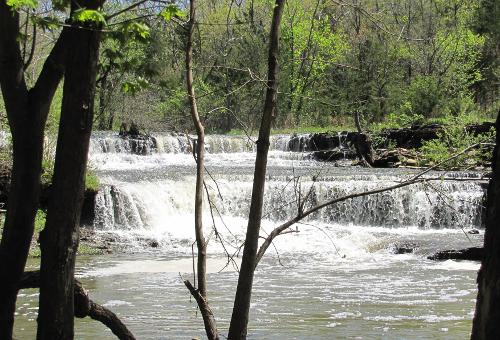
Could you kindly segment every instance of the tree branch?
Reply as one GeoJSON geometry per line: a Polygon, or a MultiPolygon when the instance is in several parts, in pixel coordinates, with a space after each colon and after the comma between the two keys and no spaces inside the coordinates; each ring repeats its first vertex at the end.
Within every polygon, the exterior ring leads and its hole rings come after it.
{"type": "MultiPolygon", "coordinates": [[[[74,290],[75,316],[79,318],[83,318],[88,316],[93,319],[102,323],[106,326],[121,340],[135,340],[134,336],[114,313],[108,309],[92,301],[89,297],[87,292],[79,281],[75,279],[74,282],[74,290]]],[[[39,288],[40,284],[40,271],[30,271],[24,273],[19,284],[18,289],[35,288],[39,288]]]]}
{"type": "Polygon", "coordinates": [[[204,320],[205,326],[207,333],[208,339],[219,339],[214,314],[209,305],[207,300],[201,295],[200,291],[191,284],[189,280],[184,280],[183,282],[190,292],[193,297],[196,301],[201,313],[204,320]],[[213,331],[209,334],[209,330],[213,331]]]}

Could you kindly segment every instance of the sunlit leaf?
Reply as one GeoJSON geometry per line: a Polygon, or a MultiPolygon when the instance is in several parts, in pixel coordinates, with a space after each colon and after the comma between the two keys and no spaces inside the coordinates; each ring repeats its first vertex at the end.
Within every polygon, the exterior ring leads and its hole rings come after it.
{"type": "Polygon", "coordinates": [[[105,24],[106,22],[105,16],[103,12],[102,11],[94,10],[89,10],[84,8],[76,10],[73,14],[72,19],[76,22],[84,23],[89,22],[93,22],[97,24],[105,24]]]}
{"type": "Polygon", "coordinates": [[[163,11],[160,12],[160,16],[167,22],[171,20],[174,17],[178,17],[180,18],[185,17],[185,13],[176,5],[172,4],[167,6],[166,6],[163,11]]]}
{"type": "Polygon", "coordinates": [[[34,9],[37,7],[38,3],[38,1],[36,0],[7,0],[7,5],[11,7],[15,10],[19,10],[21,8],[29,8],[34,9]]]}
{"type": "Polygon", "coordinates": [[[140,77],[131,81],[124,82],[122,85],[122,91],[125,93],[129,93],[133,95],[146,88],[149,84],[148,80],[144,78],[140,77]]]}
{"type": "Polygon", "coordinates": [[[133,37],[139,40],[145,40],[150,37],[150,29],[146,24],[138,22],[128,22],[122,29],[123,32],[129,34],[133,35],[133,37]]]}

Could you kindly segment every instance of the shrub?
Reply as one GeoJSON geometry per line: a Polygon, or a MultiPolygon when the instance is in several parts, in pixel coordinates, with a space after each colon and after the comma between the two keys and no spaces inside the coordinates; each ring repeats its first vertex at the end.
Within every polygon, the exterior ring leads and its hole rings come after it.
{"type": "MultiPolygon", "coordinates": [[[[494,143],[495,135],[493,130],[485,134],[477,135],[467,132],[466,126],[469,121],[468,117],[464,117],[464,114],[453,118],[448,118],[448,124],[444,126],[443,132],[439,134],[439,139],[424,142],[420,150],[422,153],[422,165],[427,165],[436,164],[445,160],[455,154],[475,144],[482,143],[494,143]]],[[[466,165],[472,166],[488,162],[491,157],[492,147],[485,146],[477,148],[461,155],[441,167],[445,168],[462,167],[466,165]]]]}

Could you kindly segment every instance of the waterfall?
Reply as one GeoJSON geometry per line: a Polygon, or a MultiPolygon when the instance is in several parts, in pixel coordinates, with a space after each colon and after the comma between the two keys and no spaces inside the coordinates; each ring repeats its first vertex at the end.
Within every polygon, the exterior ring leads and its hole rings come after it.
{"type": "MultiPolygon", "coordinates": [[[[149,138],[135,140],[102,133],[94,135],[91,142],[90,161],[101,181],[101,187],[96,197],[94,227],[98,232],[115,233],[126,237],[153,238],[160,244],[189,251],[193,236],[195,162],[190,150],[195,137],[175,134],[154,134],[149,138]]],[[[308,216],[300,225],[365,229],[403,232],[407,229],[425,231],[456,230],[482,227],[484,210],[482,206],[485,192],[484,183],[477,180],[478,173],[451,172],[445,174],[437,172],[427,174],[433,178],[445,176],[446,180],[415,184],[394,190],[348,200],[326,207],[308,216]],[[471,176],[471,181],[451,181],[455,178],[465,178],[471,176]]],[[[307,135],[293,136],[272,136],[270,147],[263,213],[263,224],[269,229],[296,216],[298,209],[297,202],[307,198],[303,208],[307,209],[332,199],[348,195],[391,186],[415,174],[415,170],[395,169],[366,169],[354,167],[338,168],[327,162],[317,162],[311,159],[309,149],[326,147],[343,148],[348,142],[348,136],[343,133],[327,138],[307,135]]],[[[250,203],[255,155],[255,143],[245,136],[207,135],[206,140],[206,165],[208,173],[206,180],[210,201],[205,196],[204,213],[207,236],[209,238],[214,223],[223,237],[239,240],[243,239],[250,203]]],[[[319,236],[316,243],[328,247],[319,236]]],[[[369,242],[378,242],[372,236],[369,242]]],[[[285,242],[284,247],[293,247],[285,242]]]]}
{"type": "MultiPolygon", "coordinates": [[[[190,153],[196,137],[191,135],[171,133],[164,133],[162,134],[154,133],[149,136],[141,136],[137,138],[131,137],[121,137],[114,133],[104,132],[98,132],[93,135],[90,147],[91,153],[129,153],[141,155],[150,155],[153,153],[165,153],[169,154],[190,153]]],[[[246,136],[207,135],[205,141],[206,151],[213,154],[220,153],[230,153],[253,152],[257,151],[255,141],[246,136]]],[[[270,149],[278,151],[294,151],[289,148],[290,137],[283,135],[271,136],[270,149]]]]}
{"type": "MultiPolygon", "coordinates": [[[[329,206],[312,215],[308,220],[325,223],[348,224],[391,228],[411,226],[416,226],[423,229],[437,229],[482,227],[482,201],[484,193],[480,185],[468,182],[451,182],[445,181],[433,184],[434,190],[422,184],[418,184],[382,193],[352,199],[329,206]]],[[[194,177],[189,176],[181,180],[109,184],[104,186],[97,195],[96,204],[96,227],[103,229],[161,228],[169,217],[173,215],[190,218],[194,210],[193,201],[194,177]]],[[[328,178],[318,181],[304,180],[301,184],[303,197],[307,196],[306,209],[321,203],[356,192],[362,192],[392,185],[396,179],[373,176],[369,178],[353,175],[345,178],[328,178]]],[[[252,186],[251,178],[217,178],[217,185],[209,183],[211,200],[216,206],[218,212],[227,217],[246,217],[248,213],[252,186]]],[[[290,182],[290,178],[278,178],[267,181],[264,205],[264,218],[274,221],[285,221],[294,217],[297,212],[296,189],[290,182]]],[[[208,201],[205,205],[207,218],[209,216],[208,201]]]]}

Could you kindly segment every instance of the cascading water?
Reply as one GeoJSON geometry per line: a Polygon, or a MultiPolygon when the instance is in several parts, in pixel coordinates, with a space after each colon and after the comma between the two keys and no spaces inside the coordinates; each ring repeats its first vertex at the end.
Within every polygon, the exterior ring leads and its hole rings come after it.
{"type": "MultiPolygon", "coordinates": [[[[92,139],[91,163],[97,166],[96,172],[102,173],[102,187],[96,198],[96,217],[93,226],[98,230],[156,238],[160,242],[171,244],[177,237],[175,233],[181,229],[189,230],[180,232],[179,239],[184,240],[190,233],[191,221],[194,208],[194,160],[190,154],[192,137],[181,135],[152,135],[149,152],[134,154],[130,151],[139,148],[130,146],[136,141],[111,135],[98,135],[92,139]],[[176,226],[167,223],[176,218],[176,226]]],[[[386,228],[414,228],[418,230],[461,229],[480,228],[482,223],[482,204],[484,189],[480,183],[471,178],[471,181],[454,181],[444,180],[418,184],[382,193],[357,198],[326,207],[307,218],[305,222],[327,225],[386,228]]],[[[298,190],[302,200],[307,196],[305,209],[329,200],[351,194],[390,186],[410,176],[414,171],[403,170],[379,171],[356,168],[341,169],[310,160],[307,153],[287,151],[292,144],[288,136],[275,136],[272,140],[264,210],[264,217],[269,226],[292,218],[297,214],[298,190]]],[[[215,225],[220,225],[226,219],[240,219],[230,232],[243,235],[244,220],[248,213],[252,184],[252,163],[255,149],[252,141],[245,137],[217,136],[207,136],[207,165],[211,178],[207,177],[210,199],[219,218],[215,225]]],[[[208,222],[211,218],[209,204],[205,203],[205,217],[208,222]]],[[[338,135],[339,145],[343,145],[342,135],[338,135]]],[[[433,178],[439,174],[429,174],[433,178]]]]}
{"type": "MultiPolygon", "coordinates": [[[[467,261],[430,262],[425,256],[439,250],[479,246],[482,242],[482,205],[485,189],[478,173],[435,173],[426,174],[435,180],[390,191],[345,201],[325,208],[297,224],[285,235],[277,237],[258,267],[255,277],[248,335],[256,339],[316,339],[349,338],[418,339],[427,338],[456,339],[469,337],[476,293],[477,264],[467,261]],[[480,229],[480,234],[466,234],[470,228],[480,229]],[[398,248],[410,249],[410,253],[396,254],[398,248]]],[[[93,298],[118,314],[138,339],[180,339],[204,337],[203,322],[180,277],[193,278],[194,202],[195,163],[191,152],[192,136],[161,134],[136,139],[101,133],[92,137],[89,163],[100,178],[101,188],[96,198],[93,228],[96,234],[123,246],[124,252],[106,256],[80,257],[77,263],[77,275],[93,298]]],[[[213,211],[205,198],[204,224],[208,241],[208,294],[221,334],[226,334],[237,278],[236,267],[243,243],[252,185],[255,144],[245,137],[227,136],[207,136],[206,180],[213,211]],[[229,262],[225,252],[234,255],[234,263],[229,262]]],[[[392,185],[413,176],[417,170],[389,169],[339,168],[328,162],[315,162],[311,157],[312,146],[325,149],[308,135],[293,136],[274,136],[271,143],[261,235],[265,237],[275,226],[298,214],[298,197],[307,197],[304,209],[333,198],[392,185]]],[[[22,291],[18,299],[16,338],[34,338],[36,326],[37,292],[22,291]]],[[[81,339],[114,339],[110,333],[83,318],[77,323],[76,338],[81,339]]],[[[327,141],[335,149],[344,143],[340,134],[327,141]]]]}

